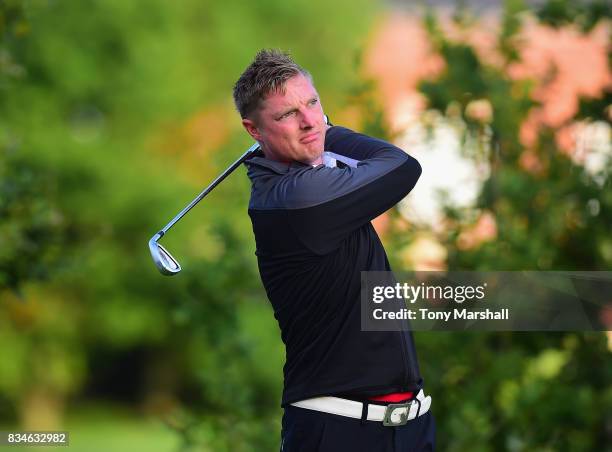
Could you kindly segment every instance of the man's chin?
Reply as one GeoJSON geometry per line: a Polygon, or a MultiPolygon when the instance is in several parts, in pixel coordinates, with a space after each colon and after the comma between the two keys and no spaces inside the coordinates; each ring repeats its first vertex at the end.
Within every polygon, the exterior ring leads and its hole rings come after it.
{"type": "Polygon", "coordinates": [[[323,159],[321,154],[320,156],[315,159],[311,164],[311,165],[316,166],[323,164],[323,159]]]}
{"type": "Polygon", "coordinates": [[[302,162],[311,165],[317,165],[322,164],[323,160],[323,150],[315,150],[317,151],[309,152],[308,155],[302,162]]]}
{"type": "Polygon", "coordinates": [[[322,160],[324,151],[324,139],[320,139],[322,140],[317,140],[313,145],[311,149],[311,155],[313,155],[313,160],[318,160],[322,164],[322,160]]]}

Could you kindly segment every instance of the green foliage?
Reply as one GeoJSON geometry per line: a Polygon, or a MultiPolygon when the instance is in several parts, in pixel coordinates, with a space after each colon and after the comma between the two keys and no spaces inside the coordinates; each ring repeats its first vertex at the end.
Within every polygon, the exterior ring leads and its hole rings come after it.
{"type": "Polygon", "coordinates": [[[507,61],[515,61],[519,58],[514,41],[515,38],[521,27],[520,14],[528,9],[523,0],[504,0],[504,9],[505,13],[502,17],[502,29],[501,27],[498,43],[498,47],[501,54],[505,57],[507,61]]]}
{"type": "MultiPolygon", "coordinates": [[[[425,18],[432,41],[436,43],[437,49],[446,62],[445,71],[435,80],[424,80],[419,85],[419,89],[427,98],[430,108],[437,110],[444,114],[452,107],[452,113],[456,112],[467,126],[467,131],[472,134],[483,133],[483,125],[465,114],[466,108],[471,101],[485,99],[495,108],[491,126],[493,137],[503,151],[501,158],[505,159],[516,160],[521,149],[518,139],[520,125],[534,103],[530,98],[530,81],[512,82],[498,69],[486,65],[481,62],[473,48],[466,44],[452,42],[445,39],[434,16],[429,15],[425,18]]],[[[509,43],[517,30],[503,31],[507,37],[504,41],[506,53],[515,45],[509,43]]],[[[509,17],[515,17],[521,9],[514,7],[511,2],[509,17]]],[[[504,23],[511,23],[511,19],[504,19],[504,23]]]]}
{"type": "Polygon", "coordinates": [[[596,451],[605,443],[605,419],[612,400],[612,393],[607,383],[612,375],[612,369],[606,363],[607,350],[605,336],[599,333],[582,334],[576,333],[450,333],[430,332],[415,335],[427,387],[434,396],[434,413],[437,423],[439,448],[446,451],[551,450],[596,451]],[[439,350],[453,350],[451,354],[442,355],[439,350]]]}
{"type": "Polygon", "coordinates": [[[587,31],[591,29],[597,24],[600,19],[608,18],[612,18],[612,6],[609,1],[603,0],[582,0],[578,1],[560,0],[547,0],[535,11],[542,22],[555,27],[558,27],[569,24],[575,24],[587,31]]]}
{"type": "Polygon", "coordinates": [[[482,67],[473,49],[467,45],[453,44],[443,41],[440,51],[445,60],[454,63],[459,63],[454,65],[450,64],[447,66],[444,76],[436,83],[426,81],[422,82],[421,90],[427,97],[432,108],[443,109],[448,103],[448,99],[454,99],[466,104],[471,98],[481,98],[487,91],[482,67]]]}
{"type": "MultiPolygon", "coordinates": [[[[488,157],[492,174],[483,186],[476,207],[467,211],[447,206],[450,227],[442,240],[448,252],[448,269],[476,270],[608,270],[612,264],[608,229],[611,223],[611,159],[595,174],[557,150],[553,130],[542,129],[534,152],[542,166],[540,171],[530,172],[520,167],[519,158],[524,148],[518,140],[519,127],[534,104],[530,99],[532,83],[512,80],[506,74],[506,66],[493,68],[482,62],[470,46],[446,40],[433,15],[424,18],[430,33],[447,66],[439,78],[421,83],[420,90],[427,96],[430,107],[451,119],[466,123],[466,137],[488,135],[492,137],[488,157]],[[497,222],[497,239],[466,250],[458,245],[463,226],[482,211],[491,211],[497,222]],[[493,107],[492,121],[485,128],[464,114],[468,102],[486,98],[493,107]]],[[[603,450],[607,442],[606,417],[612,406],[612,394],[609,383],[612,372],[605,335],[599,333],[418,333],[416,338],[426,383],[434,397],[434,413],[438,422],[439,446],[444,451],[551,450],[592,451],[603,450]]],[[[517,45],[513,38],[519,30],[518,14],[524,9],[519,2],[507,2],[499,46],[507,65],[518,58],[517,45]]],[[[609,98],[582,100],[576,119],[605,119],[609,98]]],[[[570,2],[547,2],[545,22],[551,21],[553,3],[569,6],[570,2]]],[[[580,23],[580,17],[566,15],[567,21],[580,23]]],[[[571,9],[583,7],[571,2],[571,9]]]]}
{"type": "MultiPolygon", "coordinates": [[[[347,98],[346,103],[349,106],[356,107],[359,112],[361,120],[361,132],[368,135],[377,137],[388,140],[392,139],[387,122],[382,109],[375,98],[376,82],[372,79],[357,80],[357,81],[346,87],[347,98]]],[[[356,52],[353,64],[354,69],[357,73],[362,64],[362,52],[356,52]]]]}
{"type": "MultiPolygon", "coordinates": [[[[612,162],[608,159],[599,174],[594,175],[557,150],[552,130],[544,130],[534,151],[543,169],[537,173],[528,172],[521,168],[518,160],[523,149],[518,139],[520,126],[534,104],[530,99],[530,81],[513,81],[504,74],[504,68],[491,68],[480,62],[473,49],[466,45],[445,40],[438,35],[439,49],[446,62],[446,69],[437,80],[423,82],[419,88],[428,98],[431,108],[447,114],[451,105],[459,104],[457,110],[467,125],[468,134],[481,134],[486,132],[464,113],[469,102],[476,99],[488,99],[494,110],[490,133],[493,138],[494,152],[490,152],[491,177],[484,184],[477,208],[494,212],[499,230],[497,239],[473,250],[462,250],[455,246],[460,230],[451,231],[448,238],[449,264],[456,268],[489,268],[493,264],[499,270],[539,269],[577,269],[604,270],[612,264],[606,251],[607,235],[604,231],[612,221],[610,214],[610,173],[612,162]]],[[[606,97],[583,102],[583,107],[577,118],[589,117],[599,119],[605,116],[606,97]]],[[[470,213],[453,212],[452,206],[448,206],[449,211],[457,220],[470,213]]]]}
{"type": "Polygon", "coordinates": [[[12,222],[1,222],[0,227],[0,284],[18,291],[21,281],[46,279],[49,269],[61,264],[61,248],[70,241],[66,233],[63,219],[55,200],[53,181],[40,166],[13,155],[7,154],[0,164],[0,218],[11,218],[12,222]],[[38,195],[43,192],[50,193],[46,199],[38,195]]]}
{"type": "Polygon", "coordinates": [[[217,174],[250,144],[231,106],[231,85],[261,47],[282,47],[313,73],[330,114],[343,103],[337,87],[356,78],[345,61],[360,44],[358,37],[371,18],[372,2],[275,1],[218,3],[192,0],[184,2],[103,0],[55,2],[13,0],[0,2],[0,345],[6,358],[0,366],[0,422],[17,424],[33,418],[38,427],[61,427],[47,422],[42,413],[56,411],[61,423],[61,407],[68,403],[68,412],[93,398],[116,397],[117,387],[135,388],[124,400],[148,411],[162,393],[171,403],[155,412],[161,419],[184,411],[173,426],[180,442],[189,444],[188,426],[193,422],[206,432],[192,447],[219,450],[268,450],[278,447],[278,422],[283,352],[277,327],[259,280],[250,221],[246,213],[250,184],[240,168],[173,229],[163,242],[180,260],[185,270],[172,279],[157,274],[145,242],[217,174]],[[34,408],[26,403],[33,392],[45,394],[34,408]],[[138,364],[122,364],[122,356],[138,356],[138,364]],[[203,112],[218,122],[195,121],[203,112]]]}

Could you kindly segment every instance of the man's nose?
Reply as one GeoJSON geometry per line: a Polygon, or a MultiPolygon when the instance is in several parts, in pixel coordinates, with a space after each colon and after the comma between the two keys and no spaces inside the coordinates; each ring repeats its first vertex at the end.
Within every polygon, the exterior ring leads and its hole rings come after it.
{"type": "Polygon", "coordinates": [[[301,119],[301,128],[305,129],[309,129],[314,127],[316,125],[317,117],[316,113],[308,110],[306,110],[302,112],[301,119]]]}

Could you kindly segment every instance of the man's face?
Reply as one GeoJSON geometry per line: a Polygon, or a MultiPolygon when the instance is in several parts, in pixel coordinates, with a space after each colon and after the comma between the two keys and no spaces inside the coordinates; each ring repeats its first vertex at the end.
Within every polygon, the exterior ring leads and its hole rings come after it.
{"type": "Polygon", "coordinates": [[[285,162],[298,161],[306,164],[317,165],[322,163],[326,127],[322,108],[317,92],[309,79],[300,73],[286,81],[284,94],[274,92],[270,93],[261,101],[258,109],[251,115],[251,119],[243,119],[242,123],[249,134],[260,143],[265,156],[270,159],[285,162]]]}

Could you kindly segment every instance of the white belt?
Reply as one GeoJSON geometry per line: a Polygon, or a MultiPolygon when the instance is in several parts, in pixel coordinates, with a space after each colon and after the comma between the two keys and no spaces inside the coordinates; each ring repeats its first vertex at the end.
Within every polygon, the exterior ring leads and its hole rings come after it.
{"type": "MultiPolygon", "coordinates": [[[[423,390],[420,390],[415,399],[402,403],[383,405],[368,403],[367,410],[367,420],[372,421],[382,421],[384,426],[397,426],[406,424],[409,421],[428,412],[431,405],[431,396],[425,397],[423,390]]],[[[361,419],[362,417],[363,403],[356,401],[340,398],[327,396],[301,400],[290,405],[302,408],[319,411],[352,418],[361,419]]]]}

